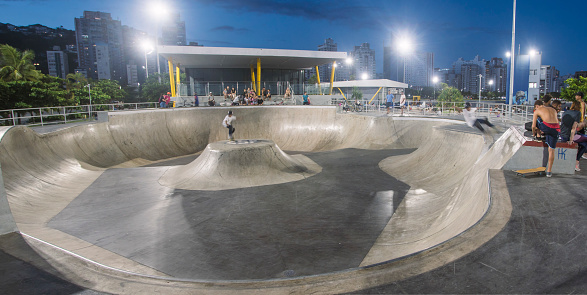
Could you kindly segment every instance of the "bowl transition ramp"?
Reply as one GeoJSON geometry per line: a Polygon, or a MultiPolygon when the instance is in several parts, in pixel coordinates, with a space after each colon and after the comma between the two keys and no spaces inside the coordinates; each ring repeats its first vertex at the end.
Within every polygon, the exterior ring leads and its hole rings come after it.
{"type": "MultiPolygon", "coordinates": [[[[462,233],[479,222],[489,207],[488,169],[499,169],[519,147],[509,130],[487,150],[482,135],[469,132],[456,132],[443,127],[456,125],[450,120],[381,117],[337,114],[334,107],[240,107],[232,109],[237,118],[235,138],[270,139],[282,150],[297,151],[321,151],[348,148],[376,149],[393,148],[418,148],[412,154],[385,159],[379,165],[382,170],[413,187],[412,193],[407,196],[361,265],[346,271],[315,276],[279,280],[222,282],[175,279],[46,227],[46,223],[58,213],[107,169],[115,167],[135,167],[176,157],[202,152],[208,144],[227,138],[227,130],[220,124],[228,108],[202,108],[114,112],[109,114],[109,122],[78,126],[40,135],[26,127],[14,127],[6,131],[0,143],[0,160],[8,201],[19,230],[27,242],[44,260],[40,265],[50,264],[61,275],[79,285],[110,293],[168,292],[187,293],[196,290],[222,294],[236,292],[255,294],[259,289],[274,294],[311,292],[334,293],[346,292],[389,282],[391,270],[398,258],[431,248],[462,233]]],[[[419,256],[419,259],[430,259],[438,263],[439,259],[419,256]]],[[[414,261],[412,255],[403,267],[414,261]]]]}

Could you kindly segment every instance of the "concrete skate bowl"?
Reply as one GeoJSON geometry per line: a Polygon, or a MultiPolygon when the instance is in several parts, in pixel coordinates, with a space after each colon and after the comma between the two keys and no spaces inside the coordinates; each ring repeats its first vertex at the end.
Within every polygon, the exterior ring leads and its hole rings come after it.
{"type": "Polygon", "coordinates": [[[220,281],[173,277],[47,226],[48,221],[60,212],[110,167],[136,167],[203,151],[208,144],[226,139],[226,130],[219,123],[226,114],[226,108],[154,110],[109,113],[109,122],[73,127],[40,135],[25,126],[6,129],[0,142],[0,161],[10,209],[29,252],[14,237],[3,239],[0,246],[7,252],[83,287],[110,293],[236,293],[310,293],[343,293],[389,283],[436,268],[465,255],[488,240],[502,228],[508,217],[507,200],[496,202],[490,187],[488,170],[501,168],[520,146],[509,129],[491,145],[480,134],[465,128],[458,128],[463,123],[448,120],[421,118],[398,118],[337,114],[335,107],[235,107],[237,138],[270,139],[284,151],[318,152],[348,148],[367,149],[416,149],[407,155],[389,157],[379,163],[379,168],[395,178],[408,184],[410,190],[361,263],[353,268],[323,274],[279,279],[220,281]],[[495,210],[499,210],[501,218],[496,219],[495,210]]]}

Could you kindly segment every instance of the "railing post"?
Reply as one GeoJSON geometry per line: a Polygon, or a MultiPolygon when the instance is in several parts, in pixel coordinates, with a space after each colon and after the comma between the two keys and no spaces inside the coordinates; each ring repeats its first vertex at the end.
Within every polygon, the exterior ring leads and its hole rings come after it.
{"type": "Polygon", "coordinates": [[[39,108],[39,114],[41,122],[41,126],[44,126],[43,115],[42,110],[43,109],[39,108]]]}
{"type": "Polygon", "coordinates": [[[14,110],[11,110],[12,119],[13,123],[13,126],[16,126],[16,122],[15,117],[14,110]]]}
{"type": "Polygon", "coordinates": [[[67,123],[67,116],[66,109],[67,108],[63,107],[64,121],[64,123],[67,123]]]}

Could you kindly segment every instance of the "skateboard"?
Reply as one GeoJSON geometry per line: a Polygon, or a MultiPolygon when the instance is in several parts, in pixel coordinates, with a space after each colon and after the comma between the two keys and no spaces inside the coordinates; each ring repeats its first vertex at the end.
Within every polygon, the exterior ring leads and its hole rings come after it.
{"type": "Polygon", "coordinates": [[[521,170],[517,170],[513,171],[517,174],[515,175],[525,177],[528,175],[532,174],[537,175],[541,175],[545,174],[546,167],[541,167],[537,168],[527,169],[521,170]]]}

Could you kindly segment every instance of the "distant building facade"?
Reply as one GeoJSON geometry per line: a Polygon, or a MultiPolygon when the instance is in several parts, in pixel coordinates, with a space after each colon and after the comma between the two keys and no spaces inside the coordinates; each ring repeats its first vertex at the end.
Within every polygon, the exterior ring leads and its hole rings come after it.
{"type": "MultiPolygon", "coordinates": [[[[516,99],[516,103],[533,104],[536,100],[540,99],[540,91],[541,53],[536,53],[524,55],[520,54],[516,55],[514,59],[514,73],[513,98],[509,98],[509,89],[510,85],[508,84],[506,99],[509,103],[509,99],[516,99]],[[525,98],[522,102],[517,97],[519,92],[525,94],[525,98]]],[[[508,71],[508,79],[511,74],[508,71]]]]}
{"type": "Polygon", "coordinates": [[[421,87],[432,86],[433,82],[434,66],[434,54],[429,52],[417,52],[410,54],[406,57],[405,74],[406,78],[404,83],[406,83],[411,86],[421,87]]]}
{"type": "Polygon", "coordinates": [[[434,69],[434,54],[430,52],[418,52],[410,53],[404,56],[401,55],[391,47],[384,47],[383,66],[383,78],[395,81],[406,83],[411,86],[424,87],[433,85],[434,69]]]}
{"type": "MultiPolygon", "coordinates": [[[[157,72],[155,47],[156,45],[155,38],[147,34],[146,32],[138,30],[128,26],[122,26],[125,57],[125,62],[128,71],[129,66],[135,66],[137,73],[137,81],[132,80],[128,80],[128,85],[135,86],[138,82],[142,83],[146,80],[147,72],[151,75],[157,72]],[[151,48],[146,49],[143,44],[150,44],[151,48]]],[[[127,78],[134,75],[127,73],[127,78]]]]}
{"type": "Polygon", "coordinates": [[[69,73],[69,69],[68,58],[67,53],[61,50],[59,46],[54,46],[52,51],[47,51],[47,58],[49,74],[50,76],[57,77],[64,79],[66,79],[67,74],[69,73]]]}
{"type": "Polygon", "coordinates": [[[126,82],[126,71],[121,22],[117,20],[113,20],[110,13],[106,13],[97,11],[84,11],[83,17],[79,18],[75,18],[76,38],[78,54],[78,68],[86,71],[88,78],[97,79],[113,79],[125,84],[126,82]]]}
{"type": "Polygon", "coordinates": [[[540,94],[543,95],[552,92],[560,92],[560,88],[559,81],[560,72],[553,66],[547,65],[542,65],[540,68],[540,94]]]}
{"type": "MultiPolygon", "coordinates": [[[[325,64],[319,66],[319,71],[321,82],[325,82],[330,81],[331,75],[332,64],[325,64]]],[[[329,38],[327,39],[326,39],[324,43],[320,45],[318,45],[318,51],[324,51],[337,52],[337,43],[334,43],[333,39],[329,38]]]]}
{"type": "Polygon", "coordinates": [[[584,77],[587,78],[587,71],[577,71],[576,73],[575,71],[574,78],[577,79],[580,77],[584,77]]]}
{"type": "Polygon", "coordinates": [[[375,50],[371,49],[369,43],[364,43],[359,46],[354,46],[354,51],[350,52],[350,56],[353,60],[352,67],[353,65],[353,70],[351,75],[354,75],[355,79],[362,79],[364,73],[367,75],[367,79],[376,79],[376,71],[375,50]]]}
{"type": "Polygon", "coordinates": [[[162,33],[161,45],[185,46],[187,45],[186,36],[186,32],[185,21],[180,21],[180,13],[173,13],[170,18],[169,23],[163,25],[161,33],[162,33]]]}
{"type": "Polygon", "coordinates": [[[485,89],[493,92],[502,93],[506,91],[507,83],[507,64],[505,64],[502,58],[495,57],[486,62],[486,70],[485,89]]]}

